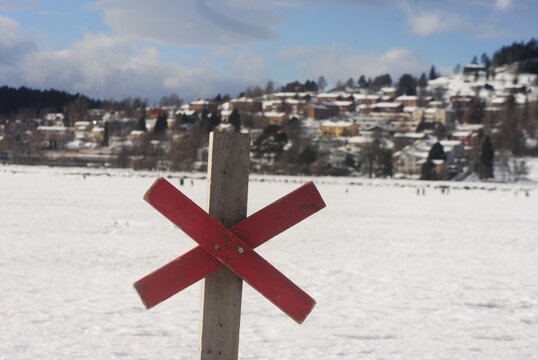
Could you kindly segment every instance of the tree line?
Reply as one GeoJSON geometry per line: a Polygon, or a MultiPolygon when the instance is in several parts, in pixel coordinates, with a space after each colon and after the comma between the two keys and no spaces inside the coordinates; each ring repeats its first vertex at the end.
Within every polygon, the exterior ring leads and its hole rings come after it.
{"type": "Polygon", "coordinates": [[[32,109],[36,115],[33,117],[37,117],[44,109],[50,112],[63,112],[65,107],[69,104],[73,103],[77,100],[81,100],[87,102],[89,107],[94,108],[101,107],[102,102],[88,97],[79,93],[73,94],[63,91],[51,89],[45,90],[32,89],[24,86],[17,88],[6,86],[0,87],[0,115],[7,116],[23,109],[32,109]]]}

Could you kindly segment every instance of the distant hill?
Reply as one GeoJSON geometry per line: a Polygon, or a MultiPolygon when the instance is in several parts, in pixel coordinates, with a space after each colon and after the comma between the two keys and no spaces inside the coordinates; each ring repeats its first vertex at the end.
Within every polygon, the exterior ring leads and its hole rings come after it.
{"type": "Polygon", "coordinates": [[[63,112],[65,106],[79,99],[86,100],[91,108],[100,106],[101,101],[92,99],[79,93],[73,94],[67,92],[52,89],[48,90],[38,90],[25,87],[15,88],[3,85],[0,89],[0,115],[7,116],[23,109],[31,109],[37,114],[44,110],[55,112],[63,112]]]}
{"type": "Polygon", "coordinates": [[[519,72],[538,74],[538,41],[533,38],[526,43],[522,42],[519,43],[515,42],[511,45],[503,47],[495,52],[492,59],[493,66],[516,65],[519,72]]]}

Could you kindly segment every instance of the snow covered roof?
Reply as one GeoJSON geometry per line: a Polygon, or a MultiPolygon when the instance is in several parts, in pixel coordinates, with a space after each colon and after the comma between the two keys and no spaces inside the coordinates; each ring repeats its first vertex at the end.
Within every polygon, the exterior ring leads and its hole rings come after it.
{"type": "Polygon", "coordinates": [[[502,97],[496,97],[491,100],[491,104],[504,104],[506,102],[506,98],[502,97]]]}
{"type": "Polygon", "coordinates": [[[374,108],[396,108],[402,106],[402,104],[401,103],[393,102],[380,102],[378,103],[370,105],[374,108]]]}
{"type": "Polygon", "coordinates": [[[353,122],[347,121],[336,121],[326,120],[321,123],[321,126],[328,127],[347,127],[352,126],[355,124],[353,122]]]}
{"type": "Polygon", "coordinates": [[[190,104],[193,105],[207,105],[211,103],[211,101],[203,99],[199,100],[196,100],[191,102],[190,104]]]}
{"type": "Polygon", "coordinates": [[[412,113],[416,111],[419,108],[415,106],[405,106],[403,109],[404,112],[412,113]]]}
{"type": "Polygon", "coordinates": [[[393,136],[398,137],[403,137],[413,139],[420,139],[424,138],[425,135],[422,133],[398,133],[393,136]]]}
{"type": "Polygon", "coordinates": [[[419,98],[417,96],[411,95],[403,95],[396,98],[396,101],[415,101],[419,98]]]}
{"type": "Polygon", "coordinates": [[[238,97],[240,98],[235,98],[229,101],[233,103],[238,102],[254,102],[254,99],[246,97],[238,97]]]}
{"type": "Polygon", "coordinates": [[[286,98],[285,103],[292,104],[304,104],[307,103],[303,100],[295,99],[287,99],[286,98]]]}
{"type": "Polygon", "coordinates": [[[58,118],[63,119],[64,117],[65,116],[61,113],[48,113],[44,116],[45,120],[46,120],[50,121],[55,120],[58,118]]]}
{"type": "Polygon", "coordinates": [[[370,137],[358,135],[359,136],[353,136],[348,138],[348,143],[353,144],[363,144],[372,142],[372,138],[370,137]]]}
{"type": "Polygon", "coordinates": [[[39,131],[51,132],[55,132],[66,131],[70,129],[70,128],[62,126],[38,126],[37,129],[39,131]]]}
{"type": "Polygon", "coordinates": [[[353,104],[353,102],[351,101],[334,101],[333,103],[338,106],[349,106],[353,104]]]}
{"type": "Polygon", "coordinates": [[[330,92],[328,93],[323,93],[317,94],[317,97],[320,98],[335,98],[339,96],[345,97],[349,97],[351,95],[345,92],[330,92]]]}
{"type": "Polygon", "coordinates": [[[452,135],[454,137],[461,138],[465,138],[469,137],[472,133],[471,131],[455,131],[457,132],[453,132],[452,135]]]}
{"type": "Polygon", "coordinates": [[[284,117],[286,114],[284,112],[280,112],[268,111],[270,112],[265,112],[264,111],[263,116],[268,117],[284,117]]]}
{"type": "Polygon", "coordinates": [[[384,87],[380,89],[382,90],[380,91],[385,92],[394,92],[398,90],[394,87],[384,87]]]}
{"type": "Polygon", "coordinates": [[[191,116],[197,112],[194,110],[179,110],[174,114],[178,115],[182,115],[191,116]]]}
{"type": "Polygon", "coordinates": [[[273,97],[293,97],[299,93],[293,92],[277,92],[272,94],[273,97]]]}

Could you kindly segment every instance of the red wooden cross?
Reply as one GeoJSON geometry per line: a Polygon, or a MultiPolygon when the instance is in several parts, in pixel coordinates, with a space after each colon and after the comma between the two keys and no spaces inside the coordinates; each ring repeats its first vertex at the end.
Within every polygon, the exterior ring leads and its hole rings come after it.
{"type": "Polygon", "coordinates": [[[297,322],[302,323],[315,305],[315,301],[258,254],[253,249],[290,227],[323,208],[325,204],[314,184],[310,182],[230,228],[226,227],[213,218],[162,177],[150,187],[144,197],[146,201],[200,245],[136,282],[134,285],[146,307],[151,308],[225,265],[297,322]]]}

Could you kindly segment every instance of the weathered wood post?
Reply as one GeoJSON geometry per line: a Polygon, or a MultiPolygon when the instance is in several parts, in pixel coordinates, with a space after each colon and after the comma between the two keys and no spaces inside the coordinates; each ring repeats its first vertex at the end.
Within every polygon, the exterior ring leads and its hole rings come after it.
{"type": "MultiPolygon", "coordinates": [[[[248,135],[236,133],[220,132],[211,132],[209,144],[207,210],[209,214],[227,227],[234,225],[246,217],[247,211],[249,164],[249,150],[250,140],[248,135]]],[[[242,280],[228,268],[224,267],[205,278],[202,284],[200,329],[199,334],[199,356],[200,360],[219,359],[238,359],[240,319],[241,314],[242,280]]]]}
{"type": "Polygon", "coordinates": [[[210,133],[207,212],[202,209],[164,178],[157,179],[143,196],[145,200],[198,244],[198,246],[135,282],[134,286],[146,307],[151,308],[198,281],[204,279],[202,295],[199,346],[199,360],[238,359],[242,288],[243,279],[296,322],[302,324],[315,305],[315,300],[280,272],[253,249],[325,207],[325,203],[313,183],[307,183],[245,219],[247,206],[249,162],[249,136],[235,133],[210,133]]]}

